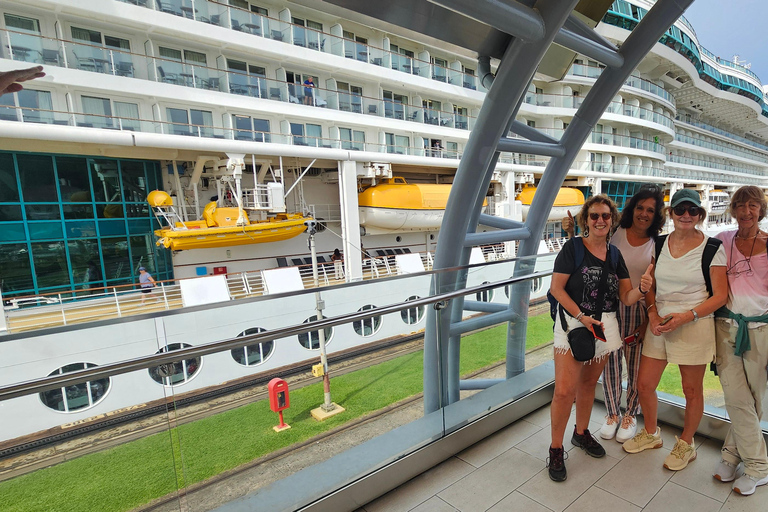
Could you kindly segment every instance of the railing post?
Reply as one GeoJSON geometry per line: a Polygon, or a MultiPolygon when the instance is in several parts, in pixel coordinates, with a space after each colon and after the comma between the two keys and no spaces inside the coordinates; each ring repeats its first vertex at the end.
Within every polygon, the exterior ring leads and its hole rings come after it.
{"type": "Polygon", "coordinates": [[[112,75],[116,75],[116,73],[114,61],[114,52],[113,50],[109,50],[110,62],[111,67],[112,75]]]}
{"type": "Polygon", "coordinates": [[[115,298],[117,313],[119,319],[122,315],[121,314],[121,309],[119,303],[116,287],[113,287],[113,293],[115,298]]]}
{"type": "Polygon", "coordinates": [[[160,284],[163,295],[163,298],[166,311],[167,310],[169,310],[169,304],[167,298],[166,290],[165,287],[165,283],[163,283],[161,282],[160,284]]]}
{"type": "Polygon", "coordinates": [[[67,325],[66,317],[63,303],[62,298],[60,293],[57,295],[61,309],[63,325],[67,325]]]}

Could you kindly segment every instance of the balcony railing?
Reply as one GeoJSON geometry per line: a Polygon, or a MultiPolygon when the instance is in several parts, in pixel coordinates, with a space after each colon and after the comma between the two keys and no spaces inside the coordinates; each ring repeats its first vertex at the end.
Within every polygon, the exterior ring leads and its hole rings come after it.
{"type": "MultiPolygon", "coordinates": [[[[625,85],[640,89],[658,96],[670,103],[674,105],[675,101],[672,95],[662,87],[650,81],[635,75],[631,75],[625,82],[625,85]]],[[[604,68],[580,64],[573,64],[568,73],[568,75],[585,77],[597,79],[602,73],[604,68]]]]}
{"type": "Polygon", "coordinates": [[[675,137],[676,140],[689,144],[698,146],[707,149],[711,149],[716,151],[730,154],[757,161],[768,163],[768,157],[765,156],[753,151],[746,150],[727,144],[709,141],[705,140],[701,138],[682,134],[678,132],[675,137]]]}
{"type": "MultiPolygon", "coordinates": [[[[327,33],[266,16],[237,7],[209,0],[154,0],[154,9],[158,11],[282,42],[314,50],[333,54],[414,75],[423,77],[469,89],[476,90],[478,85],[477,78],[474,74],[424,61],[395,52],[327,33]]],[[[144,0],[117,0],[127,3],[153,9],[152,2],[144,0]]]]}

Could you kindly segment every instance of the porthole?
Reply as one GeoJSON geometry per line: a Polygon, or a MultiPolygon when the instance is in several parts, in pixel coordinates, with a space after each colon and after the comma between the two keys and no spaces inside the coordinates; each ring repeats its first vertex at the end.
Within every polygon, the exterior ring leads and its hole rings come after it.
{"type": "Polygon", "coordinates": [[[397,236],[396,238],[396,242],[398,242],[398,243],[402,241],[402,237],[401,236],[397,236]]]}
{"type": "Polygon", "coordinates": [[[435,238],[434,234],[430,234],[429,237],[429,238],[432,242],[435,238]]]}
{"type": "MultiPolygon", "coordinates": [[[[354,322],[353,323],[353,328],[358,335],[365,337],[371,336],[377,332],[381,325],[381,316],[379,315],[354,322]]],[[[368,304],[362,307],[357,311],[359,312],[374,309],[376,306],[368,304]]]]}
{"type": "MultiPolygon", "coordinates": [[[[476,293],[476,300],[482,302],[491,302],[494,297],[494,289],[482,291],[476,293]]],[[[491,284],[487,281],[482,283],[482,285],[491,284]]]]}
{"type": "MultiPolygon", "coordinates": [[[[156,382],[167,386],[171,386],[184,383],[193,377],[199,371],[201,363],[201,358],[197,357],[173,362],[150,368],[148,371],[151,378],[156,382]]],[[[190,347],[193,345],[181,343],[173,343],[162,348],[155,353],[159,354],[190,347]]]]}
{"type": "MultiPolygon", "coordinates": [[[[401,317],[404,323],[411,325],[415,324],[419,322],[424,318],[425,312],[425,306],[419,306],[406,309],[401,311],[401,317]]],[[[421,298],[415,295],[408,298],[407,301],[419,300],[417,299],[421,298]]]]}
{"type": "Polygon", "coordinates": [[[543,282],[543,278],[537,278],[532,280],[531,285],[531,293],[537,293],[542,290],[543,282]]]}
{"type": "MultiPolygon", "coordinates": [[[[247,346],[231,350],[231,357],[239,364],[245,366],[255,366],[263,363],[272,353],[274,349],[274,341],[270,340],[247,346]]],[[[247,329],[236,336],[241,337],[260,333],[265,331],[266,329],[259,327],[247,329]]]]}
{"type": "MultiPolygon", "coordinates": [[[[305,349],[316,350],[320,348],[319,331],[311,331],[307,333],[302,333],[298,335],[299,342],[305,349]]],[[[326,344],[330,342],[332,337],[333,330],[330,326],[324,329],[326,344]]],[[[306,320],[302,323],[309,323],[318,320],[318,316],[314,315],[306,320]]]]}
{"type": "MultiPolygon", "coordinates": [[[[39,394],[42,403],[51,409],[62,412],[71,412],[88,408],[93,406],[103,399],[109,389],[111,382],[109,377],[78,384],[63,387],[43,392],[39,394]]],[[[96,367],[96,364],[88,363],[73,363],[62,367],[50,373],[49,376],[59,375],[75,371],[96,367]]]]}

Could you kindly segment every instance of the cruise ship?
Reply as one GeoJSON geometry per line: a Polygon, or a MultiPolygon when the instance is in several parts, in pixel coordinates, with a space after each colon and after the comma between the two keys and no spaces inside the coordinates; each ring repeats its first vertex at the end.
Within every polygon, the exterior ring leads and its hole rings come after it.
{"type": "MultiPolygon", "coordinates": [[[[41,64],[47,76],[25,84],[24,91],[0,97],[0,260],[0,288],[6,311],[0,357],[8,365],[1,384],[84,368],[313,319],[314,301],[282,299],[266,302],[244,298],[286,291],[281,275],[298,276],[298,289],[305,285],[314,263],[303,223],[309,223],[323,281],[330,284],[430,270],[446,196],[495,70],[495,61],[322,1],[174,0],[0,0],[2,40],[0,71],[41,64]],[[183,298],[184,283],[203,276],[222,276],[225,299],[240,298],[211,311],[190,310],[162,330],[143,313],[203,303],[183,298]],[[141,310],[136,290],[142,266],[164,285],[159,304],[141,310]],[[256,240],[246,228],[300,219],[296,232],[256,240]],[[176,245],[169,237],[190,232],[198,242],[176,245]],[[345,258],[339,274],[329,256],[338,247],[345,258]],[[112,312],[87,317],[87,303],[108,309],[112,312]],[[77,332],[69,327],[82,319],[94,321],[77,332]],[[163,192],[156,204],[147,201],[154,190],[163,192]]],[[[595,193],[606,193],[621,206],[645,183],[662,184],[670,195],[680,188],[697,189],[711,214],[707,230],[726,224],[728,194],[746,183],[768,190],[768,108],[760,78],[738,59],[720,58],[705,49],[684,17],[661,38],[612,101],[573,164],[564,187],[579,193],[546,223],[540,253],[557,251],[562,234],[557,216],[595,193]]],[[[304,336],[282,355],[271,342],[206,361],[184,360],[174,374],[128,375],[132,382],[121,389],[107,380],[74,390],[64,389],[5,403],[0,442],[58,429],[159,399],[155,384],[189,393],[318,356],[316,336],[304,336]]],[[[516,120],[558,139],[603,69],[599,63],[574,53],[563,73],[541,68],[530,85],[516,120]]],[[[520,221],[549,158],[502,152],[486,196],[485,214],[520,221]]],[[[330,353],[423,329],[424,310],[413,309],[397,326],[363,323],[328,339],[330,353]]],[[[604,38],[620,44],[654,4],[648,0],[616,0],[595,29],[604,38]]],[[[383,280],[370,280],[368,298],[350,292],[340,303],[366,309],[375,296],[380,305],[418,297],[383,280]]],[[[475,248],[472,264],[514,258],[514,242],[475,248]]],[[[474,271],[470,281],[478,284],[499,278],[498,269],[474,271]]],[[[413,287],[428,295],[429,277],[415,278],[413,287]]],[[[509,297],[478,294],[478,300],[505,303],[509,297]]],[[[544,296],[547,281],[534,282],[534,298],[544,296]]]]}

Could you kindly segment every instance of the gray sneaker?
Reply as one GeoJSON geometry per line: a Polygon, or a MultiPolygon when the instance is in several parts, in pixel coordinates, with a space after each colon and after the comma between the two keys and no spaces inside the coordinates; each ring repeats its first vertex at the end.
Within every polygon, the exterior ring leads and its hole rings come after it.
{"type": "Polygon", "coordinates": [[[629,453],[638,453],[647,449],[655,449],[663,447],[663,442],[660,436],[660,427],[657,427],[656,432],[652,435],[647,432],[645,428],[644,428],[631,439],[622,444],[624,450],[629,453]]]}
{"type": "Polygon", "coordinates": [[[733,491],[745,496],[752,495],[755,491],[757,486],[768,484],[768,476],[762,478],[758,478],[750,475],[744,474],[733,483],[733,491]]]}

